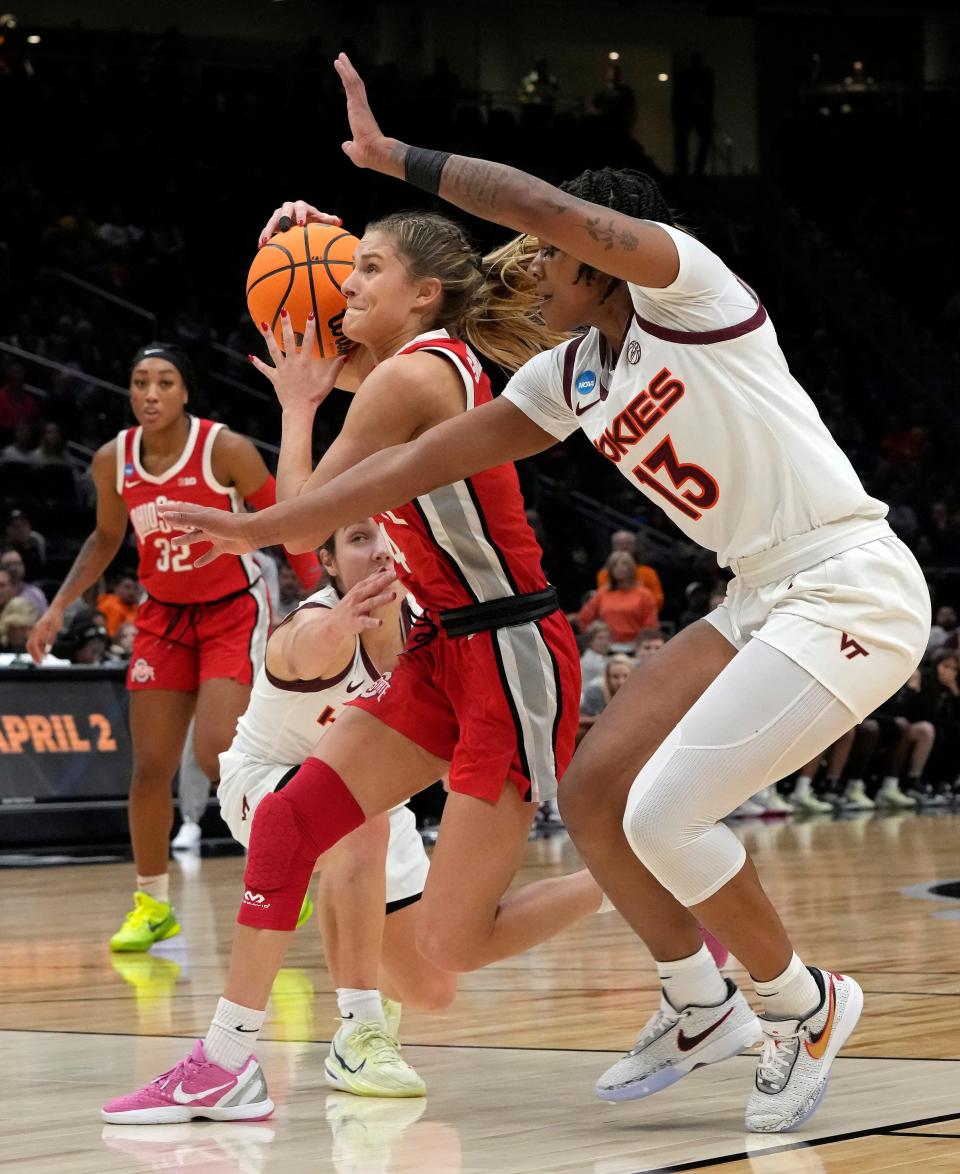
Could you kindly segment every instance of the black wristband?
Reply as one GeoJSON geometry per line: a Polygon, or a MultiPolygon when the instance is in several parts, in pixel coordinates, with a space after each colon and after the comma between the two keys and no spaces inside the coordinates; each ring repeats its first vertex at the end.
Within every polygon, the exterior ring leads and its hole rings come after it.
{"type": "Polygon", "coordinates": [[[451,153],[430,150],[409,146],[404,159],[405,181],[435,195],[439,193],[440,180],[444,167],[451,153]]]}

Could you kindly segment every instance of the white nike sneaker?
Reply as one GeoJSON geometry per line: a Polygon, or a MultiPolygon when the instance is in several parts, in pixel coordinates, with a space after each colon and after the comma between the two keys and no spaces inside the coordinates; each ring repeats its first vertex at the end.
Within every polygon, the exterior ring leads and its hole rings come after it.
{"type": "Polygon", "coordinates": [[[670,1086],[697,1067],[727,1059],[755,1043],[761,1036],[760,1023],[735,984],[727,978],[727,995],[723,1002],[709,1007],[693,1006],[677,1011],[662,993],[660,1008],[643,1028],[633,1048],[602,1075],[596,1084],[595,1092],[600,1099],[614,1102],[644,1098],[670,1086]]]}
{"type": "Polygon", "coordinates": [[[426,1086],[417,1073],[401,1056],[399,1042],[378,1024],[362,1022],[352,1026],[350,1032],[342,1025],[331,1042],[330,1052],[324,1064],[326,1084],[332,1088],[362,1096],[381,1097],[422,1097],[426,1095],[426,1086]]]}
{"type": "Polygon", "coordinates": [[[772,816],[785,816],[793,813],[793,806],[780,795],[775,784],[771,784],[754,797],[753,802],[763,808],[765,814],[772,816]]]}
{"type": "Polygon", "coordinates": [[[831,1066],[838,1052],[854,1030],[863,1007],[863,991],[851,977],[809,967],[822,992],[820,1006],[803,1020],[774,1020],[761,1017],[764,1042],[755,1080],[755,1088],[748,1101],[745,1121],[748,1132],[786,1132],[794,1130],[816,1111],[826,1091],[831,1066]]]}
{"type": "Polygon", "coordinates": [[[171,844],[171,849],[175,851],[193,850],[199,848],[201,837],[201,828],[197,822],[188,818],[184,818],[178,831],[171,844]]]}

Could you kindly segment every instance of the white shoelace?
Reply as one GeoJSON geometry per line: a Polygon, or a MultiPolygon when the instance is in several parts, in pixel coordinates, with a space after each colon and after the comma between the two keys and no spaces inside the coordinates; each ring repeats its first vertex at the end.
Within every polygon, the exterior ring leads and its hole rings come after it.
{"type": "Polygon", "coordinates": [[[759,1063],[758,1074],[760,1079],[770,1084],[779,1084],[786,1076],[800,1039],[799,1035],[776,1038],[765,1034],[759,1063]]]}
{"type": "Polygon", "coordinates": [[[631,1051],[634,1052],[641,1048],[664,1033],[664,1032],[678,1023],[683,1014],[670,1014],[661,1007],[640,1033],[631,1051]]]}

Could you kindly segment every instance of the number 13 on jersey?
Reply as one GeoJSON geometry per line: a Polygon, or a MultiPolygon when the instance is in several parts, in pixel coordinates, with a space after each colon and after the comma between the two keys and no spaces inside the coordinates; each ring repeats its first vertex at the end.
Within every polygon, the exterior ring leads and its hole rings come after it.
{"type": "Polygon", "coordinates": [[[696,464],[680,462],[671,438],[668,434],[632,471],[637,480],[661,496],[692,520],[700,520],[703,512],[712,508],[717,504],[720,494],[718,483],[706,470],[696,464]],[[666,487],[656,474],[664,472],[678,494],[666,487]]]}

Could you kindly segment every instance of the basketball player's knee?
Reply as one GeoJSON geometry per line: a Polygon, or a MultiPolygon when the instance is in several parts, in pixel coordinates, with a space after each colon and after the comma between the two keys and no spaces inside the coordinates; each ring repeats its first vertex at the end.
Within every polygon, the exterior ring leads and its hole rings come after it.
{"type": "Polygon", "coordinates": [[[915,741],[926,745],[931,745],[935,742],[936,732],[935,726],[930,721],[921,721],[914,724],[912,728],[915,741]]]}
{"type": "Polygon", "coordinates": [[[478,957],[477,944],[466,936],[441,924],[434,923],[418,926],[416,937],[417,950],[427,961],[440,970],[452,975],[470,972],[484,966],[484,961],[478,957]]]}
{"type": "Polygon", "coordinates": [[[616,824],[620,815],[614,796],[594,770],[578,766],[575,759],[564,775],[557,792],[557,803],[563,821],[571,836],[585,838],[594,833],[602,831],[612,823],[616,824]]]}
{"type": "Polygon", "coordinates": [[[457,975],[434,967],[425,967],[426,973],[420,973],[404,990],[402,1002],[407,1006],[423,1011],[434,1013],[446,1010],[451,1006],[456,996],[458,985],[457,975]]]}
{"type": "Polygon", "coordinates": [[[258,807],[251,831],[249,853],[244,875],[245,893],[239,916],[240,923],[254,927],[293,931],[318,855],[314,842],[303,830],[294,805],[283,791],[266,795],[258,807]]]}

